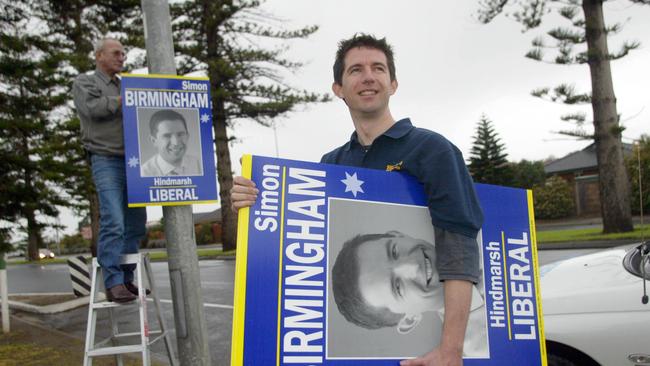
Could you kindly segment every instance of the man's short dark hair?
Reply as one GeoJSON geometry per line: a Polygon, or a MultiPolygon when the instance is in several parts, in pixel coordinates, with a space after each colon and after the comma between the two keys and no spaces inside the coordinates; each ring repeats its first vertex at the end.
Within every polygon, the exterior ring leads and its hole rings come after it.
{"type": "Polygon", "coordinates": [[[368,329],[375,329],[396,326],[402,318],[402,314],[397,314],[384,307],[377,307],[369,305],[362,296],[359,286],[359,264],[358,249],[360,245],[366,242],[394,236],[391,232],[383,234],[370,234],[358,235],[344,243],[342,248],[337,257],[334,265],[332,269],[332,279],[333,295],[340,313],[344,316],[346,320],[359,326],[368,329]]]}
{"type": "Polygon", "coordinates": [[[363,47],[372,49],[376,49],[383,52],[386,57],[391,81],[396,81],[396,72],[392,47],[387,42],[385,38],[378,39],[372,35],[361,33],[357,33],[352,38],[343,40],[339,42],[336,58],[333,67],[334,80],[338,85],[342,85],[342,79],[345,68],[344,60],[347,52],[353,48],[358,48],[363,47]]]}
{"type": "Polygon", "coordinates": [[[155,137],[157,134],[158,127],[161,122],[166,121],[176,121],[180,120],[184,127],[187,133],[188,131],[185,119],[183,115],[173,110],[164,109],[156,112],[151,116],[149,124],[151,136],[155,137]]]}

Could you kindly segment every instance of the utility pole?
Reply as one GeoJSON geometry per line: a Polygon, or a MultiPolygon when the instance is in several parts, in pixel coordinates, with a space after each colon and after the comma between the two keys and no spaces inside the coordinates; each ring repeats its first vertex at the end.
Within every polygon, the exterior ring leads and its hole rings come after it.
{"type": "Polygon", "coordinates": [[[1,307],[0,309],[2,313],[2,329],[3,333],[9,333],[10,329],[10,325],[9,308],[8,304],[9,300],[8,295],[8,286],[6,265],[5,254],[3,251],[0,251],[0,296],[2,300],[1,307]]]}
{"type": "MultiPolygon", "coordinates": [[[[207,366],[211,365],[208,342],[206,322],[203,310],[201,286],[191,205],[183,206],[164,206],[163,211],[168,260],[179,360],[183,366],[207,366]]],[[[141,0],[144,18],[145,37],[149,74],[176,75],[169,6],[168,0],[141,0]]]]}

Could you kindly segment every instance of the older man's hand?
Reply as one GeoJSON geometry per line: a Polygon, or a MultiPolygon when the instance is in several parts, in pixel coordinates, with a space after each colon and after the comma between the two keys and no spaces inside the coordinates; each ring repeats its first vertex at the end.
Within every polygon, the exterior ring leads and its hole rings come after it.
{"type": "Polygon", "coordinates": [[[400,366],[463,366],[462,352],[454,349],[446,348],[440,347],[442,348],[436,348],[430,352],[422,356],[415,359],[401,361],[400,366]]]}
{"type": "Polygon", "coordinates": [[[253,205],[257,199],[257,195],[259,191],[256,187],[255,183],[249,179],[239,176],[235,176],[233,180],[233,186],[230,191],[231,199],[231,209],[236,212],[241,208],[249,207],[253,205]]]}

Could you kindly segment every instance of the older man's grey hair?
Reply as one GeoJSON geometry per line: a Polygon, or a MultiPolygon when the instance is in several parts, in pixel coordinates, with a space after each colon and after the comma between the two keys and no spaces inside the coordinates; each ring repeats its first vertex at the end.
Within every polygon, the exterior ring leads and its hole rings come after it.
{"type": "Polygon", "coordinates": [[[94,52],[97,53],[101,51],[104,47],[106,42],[110,40],[120,42],[119,39],[112,37],[103,37],[96,42],[94,46],[94,52]]]}

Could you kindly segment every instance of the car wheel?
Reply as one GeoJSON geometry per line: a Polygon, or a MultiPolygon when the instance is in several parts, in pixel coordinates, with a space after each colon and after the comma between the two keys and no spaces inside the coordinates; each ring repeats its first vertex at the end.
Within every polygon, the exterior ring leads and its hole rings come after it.
{"type": "Polygon", "coordinates": [[[558,355],[549,353],[547,356],[547,362],[548,366],[578,366],[573,362],[563,357],[558,355]]]}

